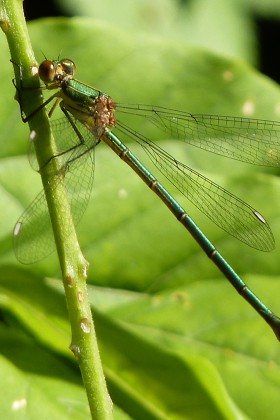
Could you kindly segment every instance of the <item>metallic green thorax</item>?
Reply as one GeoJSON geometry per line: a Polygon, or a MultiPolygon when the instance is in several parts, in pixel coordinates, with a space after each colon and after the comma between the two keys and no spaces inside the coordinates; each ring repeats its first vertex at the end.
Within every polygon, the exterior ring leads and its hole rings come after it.
{"type": "Polygon", "coordinates": [[[67,104],[73,108],[78,109],[82,109],[93,108],[98,98],[102,96],[107,96],[100,91],[94,89],[74,79],[67,77],[61,84],[61,89],[60,96],[66,105],[67,104]]]}
{"type": "Polygon", "coordinates": [[[60,106],[65,110],[69,112],[78,120],[84,124],[99,137],[102,135],[105,129],[114,126],[116,121],[114,114],[115,104],[109,96],[76,80],[67,77],[65,81],[61,85],[61,90],[59,96],[62,100],[60,106]]]}
{"type": "Polygon", "coordinates": [[[57,88],[61,90],[51,97],[57,97],[57,100],[50,112],[50,116],[58,103],[69,120],[71,115],[77,120],[81,122],[99,138],[100,138],[106,129],[115,125],[116,121],[114,113],[116,106],[111,97],[98,90],[91,87],[74,79],[75,65],[73,61],[68,59],[64,59],[59,61],[52,61],[46,60],[39,66],[39,73],[40,77],[45,84],[47,89],[51,90],[57,88]]]}

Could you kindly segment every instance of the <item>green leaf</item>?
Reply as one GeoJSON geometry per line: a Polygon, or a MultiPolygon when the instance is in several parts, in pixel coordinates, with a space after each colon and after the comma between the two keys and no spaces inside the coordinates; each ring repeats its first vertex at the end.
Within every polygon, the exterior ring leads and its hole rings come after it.
{"type": "MultiPolygon", "coordinates": [[[[201,418],[207,415],[214,418],[235,417],[229,413],[239,412],[226,391],[219,375],[213,365],[204,358],[189,354],[178,357],[175,353],[167,351],[157,344],[152,344],[142,335],[137,334],[135,327],[128,328],[95,309],[95,321],[103,363],[111,395],[115,403],[134,418],[174,418],[183,419],[187,417],[201,418]]],[[[20,325],[31,334],[35,341],[48,350],[59,360],[59,353],[73,362],[70,350],[66,351],[67,340],[71,340],[67,332],[67,317],[62,306],[63,296],[55,291],[54,286],[60,290],[61,286],[52,281],[48,287],[40,282],[36,283],[19,271],[14,277],[21,277],[21,281],[3,278],[1,282],[2,295],[6,295],[5,306],[10,312],[9,324],[16,330],[20,325]]],[[[41,378],[42,387],[47,385],[40,361],[50,376],[54,377],[55,387],[59,386],[62,379],[73,382],[72,373],[66,364],[63,374],[54,361],[49,361],[42,350],[29,349],[27,339],[19,344],[8,342],[0,348],[4,357],[3,366],[6,360],[21,368],[23,380],[33,382],[29,378],[30,370],[41,378]],[[29,357],[36,350],[36,358],[29,357]],[[9,351],[10,347],[15,350],[9,351]]],[[[56,400],[63,400],[61,391],[56,389],[56,400]]],[[[22,398],[26,399],[26,404],[29,405],[29,396],[24,393],[22,398]]],[[[6,329],[7,335],[11,334],[10,330],[6,329]]],[[[7,339],[4,330],[2,335],[7,339]]],[[[77,401],[81,399],[78,394],[77,401]]],[[[43,403],[49,405],[47,401],[43,403]]]]}
{"type": "MultiPolygon", "coordinates": [[[[90,265],[89,282],[96,285],[90,290],[104,366],[113,399],[126,415],[137,418],[135,412],[144,413],[147,418],[236,418],[237,414],[257,419],[278,418],[279,408],[277,390],[280,377],[277,341],[262,319],[239,297],[181,226],[129,168],[101,144],[96,149],[96,165],[94,190],[85,216],[79,227],[79,237],[90,265]]],[[[280,92],[278,86],[245,64],[187,44],[151,36],[139,35],[88,19],[50,19],[30,23],[30,33],[39,62],[43,58],[41,51],[51,59],[61,54],[76,61],[77,78],[108,93],[118,102],[147,103],[199,113],[239,115],[278,120],[279,114],[280,92]]],[[[1,68],[0,127],[0,178],[1,192],[0,273],[2,317],[10,329],[2,333],[8,344],[13,331],[20,344],[19,325],[29,337],[27,345],[29,357],[42,350],[45,356],[58,361],[67,371],[64,382],[71,384],[74,363],[67,348],[70,343],[68,324],[64,299],[54,288],[56,282],[43,282],[44,277],[58,277],[59,268],[55,255],[31,267],[20,267],[13,254],[11,234],[16,219],[40,189],[40,178],[30,167],[26,158],[28,130],[21,121],[17,105],[13,98],[12,69],[5,40],[1,34],[0,47],[4,59],[1,68]]],[[[278,243],[280,235],[279,208],[279,181],[275,170],[261,169],[186,148],[169,138],[157,137],[144,126],[139,128],[146,135],[151,136],[171,153],[256,207],[269,221],[278,243]]],[[[278,311],[279,258],[277,250],[269,254],[258,252],[236,241],[207,220],[171,186],[170,190],[239,273],[244,275],[250,286],[273,310],[278,311]]],[[[15,360],[0,348],[5,369],[18,372],[15,360]]],[[[37,363],[34,368],[43,390],[50,384],[37,363]]],[[[13,378],[19,386],[29,380],[29,371],[13,378]]],[[[51,412],[52,404],[48,393],[40,406],[51,412]]],[[[7,389],[9,376],[1,376],[1,385],[7,389]]],[[[61,371],[59,367],[54,382],[61,386],[61,371]]],[[[18,351],[16,355],[18,364],[27,358],[18,351]]],[[[142,152],[131,144],[134,151],[142,158],[142,152]]]]}
{"type": "Polygon", "coordinates": [[[19,417],[33,419],[38,418],[42,418],[65,419],[73,418],[78,419],[84,419],[88,417],[89,413],[86,397],[79,377],[79,373],[48,351],[45,351],[28,338],[23,335],[19,330],[14,333],[7,328],[1,327],[0,331],[1,339],[1,354],[0,358],[2,391],[0,396],[1,414],[4,418],[11,419],[19,417]]]}
{"type": "Polygon", "coordinates": [[[189,44],[203,46],[228,56],[233,56],[245,59],[249,62],[255,62],[257,53],[253,19],[249,12],[249,8],[242,1],[206,0],[195,0],[187,2],[170,0],[133,0],[120,0],[116,3],[109,0],[104,0],[100,3],[89,0],[81,0],[77,2],[73,0],[59,0],[60,7],[66,12],[74,15],[90,17],[124,28],[131,33],[140,32],[151,33],[171,39],[175,39],[183,41],[187,40],[189,44]]]}

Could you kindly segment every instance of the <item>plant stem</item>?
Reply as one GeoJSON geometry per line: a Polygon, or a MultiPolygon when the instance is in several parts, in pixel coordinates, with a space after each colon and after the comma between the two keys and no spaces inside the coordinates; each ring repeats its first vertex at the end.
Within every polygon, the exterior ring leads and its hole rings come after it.
{"type": "MultiPolygon", "coordinates": [[[[88,398],[92,417],[96,420],[106,420],[112,418],[112,405],[107,389],[98,349],[94,325],[88,300],[86,282],[88,265],[81,252],[72,219],[69,205],[63,182],[58,182],[58,177],[63,176],[56,172],[56,159],[50,161],[53,166],[52,170],[44,170],[40,171],[53,228],[58,253],[61,267],[65,292],[72,332],[72,340],[70,348],[78,361],[88,398]]],[[[25,115],[29,115],[43,103],[40,87],[37,64],[32,49],[22,8],[22,0],[0,0],[0,25],[6,35],[9,46],[14,67],[17,87],[21,84],[35,89],[23,90],[20,94],[21,107],[25,115]],[[22,72],[22,80],[19,79],[19,68],[22,72]]],[[[30,131],[34,134],[36,139],[34,143],[39,167],[43,167],[43,163],[56,153],[55,141],[52,135],[49,120],[44,109],[35,113],[29,122],[30,131]]]]}

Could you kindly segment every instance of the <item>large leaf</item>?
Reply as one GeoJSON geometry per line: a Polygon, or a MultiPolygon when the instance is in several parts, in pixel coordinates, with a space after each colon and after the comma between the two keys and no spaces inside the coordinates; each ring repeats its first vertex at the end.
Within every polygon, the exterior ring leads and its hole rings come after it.
{"type": "Polygon", "coordinates": [[[77,4],[76,0],[57,0],[62,10],[73,15],[77,14],[102,20],[123,27],[130,31],[143,31],[174,39],[188,40],[188,44],[205,46],[214,51],[243,58],[250,62],[255,61],[256,55],[254,27],[251,21],[252,17],[248,12],[248,5],[244,5],[244,2],[235,0],[194,0],[190,1],[156,0],[152,2],[148,0],[121,0],[114,2],[107,0],[96,2],[89,0],[80,0],[77,4]]]}
{"type": "MultiPolygon", "coordinates": [[[[253,418],[277,418],[279,411],[277,388],[280,378],[278,364],[278,343],[266,324],[235,292],[180,225],[138,178],[101,144],[96,151],[96,170],[94,191],[86,214],[79,227],[79,236],[87,258],[90,262],[89,281],[98,287],[90,290],[96,314],[95,320],[108,382],[114,402],[133,418],[235,418],[241,413],[253,418]]],[[[77,78],[110,94],[117,102],[148,103],[202,113],[214,113],[278,119],[280,94],[277,86],[244,64],[185,44],[144,35],[138,36],[89,19],[49,20],[31,23],[30,32],[38,59],[42,57],[41,50],[50,58],[56,58],[59,53],[75,60],[78,68],[77,78]]],[[[60,355],[70,358],[67,349],[70,339],[64,301],[50,283],[42,284],[42,277],[55,277],[59,271],[55,255],[31,267],[20,267],[13,254],[11,232],[17,217],[40,189],[40,177],[30,168],[26,157],[28,128],[21,123],[18,107],[13,99],[12,72],[5,40],[1,34],[1,52],[3,59],[1,70],[0,125],[1,239],[1,300],[3,315],[9,327],[17,332],[19,325],[32,336],[32,346],[39,345],[53,357],[60,355]]],[[[243,165],[179,145],[172,139],[163,139],[159,136],[157,140],[173,154],[252,204],[269,220],[278,244],[280,235],[278,193],[280,185],[273,171],[243,165]]],[[[278,295],[279,251],[261,253],[247,247],[227,235],[200,215],[190,204],[183,200],[185,207],[232,264],[273,310],[279,310],[278,295]]],[[[3,348],[3,370],[15,366],[15,358],[3,348]]],[[[36,364],[35,369],[43,384],[45,379],[36,364]]],[[[23,371],[24,380],[31,378],[26,367],[23,371]]],[[[182,202],[180,194],[172,187],[171,192],[182,202]]],[[[71,383],[73,363],[66,377],[71,383]]],[[[135,146],[134,151],[142,157],[141,151],[135,146]]],[[[9,344],[10,336],[8,331],[5,339],[9,344]]],[[[1,374],[3,387],[7,379],[1,374]]],[[[27,350],[31,355],[30,345],[26,342],[27,350]]],[[[19,351],[15,357],[20,361],[21,356],[19,351]]],[[[43,404],[50,405],[46,398],[43,404]]]]}

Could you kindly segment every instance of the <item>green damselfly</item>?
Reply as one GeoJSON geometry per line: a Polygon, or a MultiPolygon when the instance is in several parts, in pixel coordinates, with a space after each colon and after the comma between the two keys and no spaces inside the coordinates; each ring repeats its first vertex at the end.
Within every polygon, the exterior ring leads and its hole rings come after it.
{"type": "MultiPolygon", "coordinates": [[[[57,89],[55,93],[43,103],[42,108],[55,101],[49,113],[50,118],[59,103],[65,117],[51,122],[57,144],[57,154],[49,158],[45,165],[49,165],[49,161],[57,158],[57,182],[65,182],[71,209],[73,213],[74,223],[78,223],[84,212],[90,195],[93,179],[93,154],[96,146],[103,141],[140,176],[143,181],[154,191],[175,216],[191,234],[208,256],[217,266],[235,288],[268,323],[280,340],[280,319],[267,308],[251,291],[239,277],[179,204],[146,168],[120,139],[133,139],[140,145],[160,172],[184,195],[216,224],[230,234],[253,248],[264,251],[271,251],[274,247],[274,237],[268,224],[262,215],[255,209],[223,188],[174,158],[157,144],[135,130],[126,120],[137,119],[148,121],[171,136],[193,146],[234,159],[257,165],[280,166],[280,122],[246,118],[213,115],[193,114],[157,106],[137,105],[123,105],[115,102],[106,94],[74,79],[75,63],[68,59],[54,61],[44,60],[39,67],[39,76],[45,84],[44,89],[57,89]],[[77,187],[82,179],[84,192],[80,195],[77,187]]],[[[41,192],[21,216],[14,229],[14,245],[16,256],[20,262],[29,263],[42,259],[54,250],[54,240],[44,192],[41,192]]]]}

